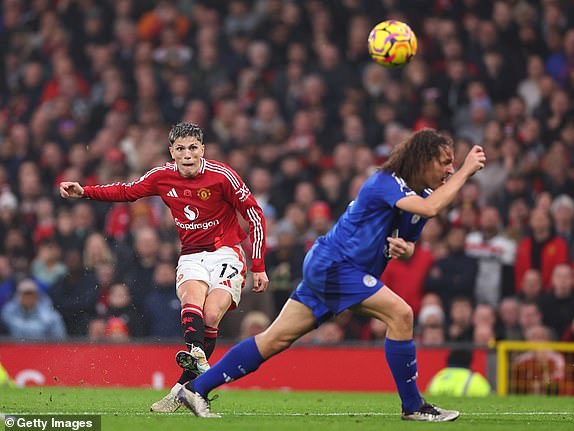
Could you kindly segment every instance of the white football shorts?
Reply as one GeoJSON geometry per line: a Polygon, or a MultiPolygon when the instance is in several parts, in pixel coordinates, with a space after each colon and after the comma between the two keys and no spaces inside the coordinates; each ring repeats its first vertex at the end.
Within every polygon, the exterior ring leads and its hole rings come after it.
{"type": "Polygon", "coordinates": [[[245,255],[241,246],[237,245],[232,247],[224,246],[212,252],[202,252],[180,256],[176,272],[176,290],[184,282],[190,280],[197,280],[204,281],[208,286],[208,294],[215,289],[222,289],[226,291],[231,295],[233,303],[229,309],[236,308],[240,301],[242,288],[245,284],[245,280],[247,268],[245,255]]]}

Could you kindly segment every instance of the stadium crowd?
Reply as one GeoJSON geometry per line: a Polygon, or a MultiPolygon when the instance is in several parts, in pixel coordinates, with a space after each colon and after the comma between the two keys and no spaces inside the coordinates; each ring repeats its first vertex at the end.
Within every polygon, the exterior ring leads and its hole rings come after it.
{"type": "MultiPolygon", "coordinates": [[[[180,305],[173,290],[179,243],[173,220],[159,198],[128,204],[62,200],[57,193],[60,180],[93,184],[134,181],[152,166],[169,161],[167,130],[179,120],[195,122],[205,131],[206,157],[227,163],[244,178],[266,215],[268,236],[266,263],[271,291],[257,297],[245,289],[242,304],[222,321],[221,338],[235,339],[255,334],[269,323],[300,279],[303,256],[316,237],[327,231],[371,172],[384,161],[392,148],[414,130],[430,127],[452,134],[459,158],[474,144],[482,144],[489,160],[486,167],[472,178],[450,209],[427,223],[412,260],[391,262],[383,278],[415,309],[417,338],[424,346],[460,340],[486,346],[495,339],[527,339],[533,328],[546,327],[551,339],[574,340],[574,106],[574,4],[557,0],[434,0],[330,1],[230,0],[226,2],[158,0],[3,0],[0,25],[0,333],[19,339],[85,336],[95,340],[162,339],[181,338],[180,305]],[[405,69],[383,69],[369,58],[366,41],[372,25],[388,17],[408,22],[418,35],[419,53],[405,69]]],[[[304,342],[335,343],[344,340],[384,340],[384,325],[344,313],[306,337],[304,342]]]]}

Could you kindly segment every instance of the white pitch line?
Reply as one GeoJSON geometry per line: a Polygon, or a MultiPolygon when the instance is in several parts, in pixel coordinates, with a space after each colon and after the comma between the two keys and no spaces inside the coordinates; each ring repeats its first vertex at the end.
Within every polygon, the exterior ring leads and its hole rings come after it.
{"type": "MultiPolygon", "coordinates": [[[[395,416],[400,415],[397,413],[367,412],[355,412],[323,413],[249,413],[235,412],[229,415],[236,416],[395,416]]],[[[527,415],[531,416],[538,415],[574,415],[574,412],[495,412],[461,412],[461,416],[475,416],[498,415],[527,415]]]]}
{"type": "MultiPolygon", "coordinates": [[[[246,412],[235,412],[231,413],[223,413],[225,417],[242,416],[283,417],[303,417],[307,416],[312,417],[354,416],[398,416],[400,413],[368,412],[344,412],[322,413],[268,413],[246,412]]],[[[173,413],[132,412],[120,412],[103,411],[99,412],[38,412],[34,413],[28,412],[24,412],[10,413],[9,415],[94,415],[137,416],[156,416],[173,415],[173,413]]],[[[460,416],[480,416],[497,415],[520,416],[553,415],[574,415],[574,411],[568,412],[462,412],[460,416]]],[[[4,418],[7,414],[0,414],[0,418],[4,418]]],[[[181,416],[181,412],[175,414],[181,416]]]]}

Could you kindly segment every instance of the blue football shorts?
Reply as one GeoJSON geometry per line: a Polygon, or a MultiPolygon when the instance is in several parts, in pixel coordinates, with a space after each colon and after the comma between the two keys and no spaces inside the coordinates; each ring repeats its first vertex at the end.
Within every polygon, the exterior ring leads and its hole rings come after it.
{"type": "Polygon", "coordinates": [[[328,251],[314,246],[307,254],[303,267],[303,279],[292,294],[290,298],[305,305],[311,309],[316,319],[318,326],[331,317],[361,302],[371,296],[383,287],[383,283],[374,276],[354,266],[346,261],[334,261],[328,251]]]}

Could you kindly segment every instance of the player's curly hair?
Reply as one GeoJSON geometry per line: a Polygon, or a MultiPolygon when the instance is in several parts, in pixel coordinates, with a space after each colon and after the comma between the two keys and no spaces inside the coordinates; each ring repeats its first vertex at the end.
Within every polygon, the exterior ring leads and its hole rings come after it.
{"type": "Polygon", "coordinates": [[[407,139],[396,146],[382,166],[383,171],[392,172],[404,179],[407,184],[411,187],[416,184],[420,184],[420,178],[427,164],[431,161],[440,157],[442,151],[445,147],[453,149],[454,145],[452,139],[448,136],[442,135],[433,129],[425,128],[413,134],[407,139]]]}
{"type": "Polygon", "coordinates": [[[174,125],[173,125],[168,135],[169,145],[173,145],[175,141],[179,138],[190,137],[196,138],[199,142],[203,144],[203,132],[201,128],[196,124],[189,122],[180,122],[174,125]]]}

